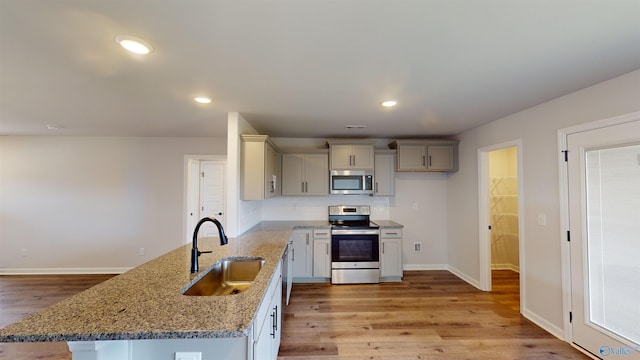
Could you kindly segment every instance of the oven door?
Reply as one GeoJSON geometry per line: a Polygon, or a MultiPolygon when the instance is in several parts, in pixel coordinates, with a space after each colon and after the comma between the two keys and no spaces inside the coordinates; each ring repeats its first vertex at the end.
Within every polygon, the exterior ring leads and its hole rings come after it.
{"type": "Polygon", "coordinates": [[[332,244],[331,249],[332,255],[331,270],[331,284],[379,283],[379,230],[332,230],[332,244]]]}

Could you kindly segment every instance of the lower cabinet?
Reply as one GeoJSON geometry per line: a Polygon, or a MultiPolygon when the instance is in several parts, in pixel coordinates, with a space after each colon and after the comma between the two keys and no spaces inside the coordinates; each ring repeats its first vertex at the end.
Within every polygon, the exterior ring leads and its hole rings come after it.
{"type": "Polygon", "coordinates": [[[291,235],[292,247],[289,255],[292,259],[292,275],[294,281],[298,281],[312,277],[313,253],[313,248],[312,241],[313,231],[305,229],[297,229],[292,231],[291,235]]]}
{"type": "Polygon", "coordinates": [[[314,229],[313,233],[314,235],[313,241],[314,245],[313,254],[313,277],[317,279],[327,279],[331,277],[331,257],[330,234],[330,229],[314,229]]]}
{"type": "Polygon", "coordinates": [[[281,339],[282,321],[282,281],[281,266],[279,265],[267,291],[267,296],[259,308],[253,328],[254,333],[253,354],[253,360],[273,360],[277,359],[281,339]]]}
{"type": "Polygon", "coordinates": [[[381,243],[380,250],[381,281],[401,281],[403,276],[402,253],[402,229],[382,229],[381,232],[380,239],[381,243]]]}

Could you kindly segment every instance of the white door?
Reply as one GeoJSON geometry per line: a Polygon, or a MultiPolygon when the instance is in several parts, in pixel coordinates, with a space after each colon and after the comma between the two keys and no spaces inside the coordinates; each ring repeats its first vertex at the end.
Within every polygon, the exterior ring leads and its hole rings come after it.
{"type": "MultiPolygon", "coordinates": [[[[220,162],[208,161],[202,161],[200,167],[201,176],[200,187],[200,218],[209,217],[217,219],[223,226],[225,225],[224,208],[225,210],[224,195],[224,176],[225,164],[220,162]]],[[[217,228],[211,224],[202,226],[200,230],[200,236],[213,237],[218,237],[218,233],[217,228]]]]}
{"type": "Polygon", "coordinates": [[[575,344],[604,359],[640,359],[640,120],[627,123],[574,133],[567,135],[568,163],[569,223],[570,233],[572,340],[575,344]]]}

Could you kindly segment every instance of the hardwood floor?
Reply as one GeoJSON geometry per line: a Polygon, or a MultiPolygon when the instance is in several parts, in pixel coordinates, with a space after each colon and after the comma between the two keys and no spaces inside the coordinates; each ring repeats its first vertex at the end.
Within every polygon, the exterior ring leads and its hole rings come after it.
{"type": "MultiPolygon", "coordinates": [[[[493,271],[493,292],[481,292],[446,271],[406,271],[404,282],[363,285],[294,284],[291,302],[284,310],[284,321],[279,359],[467,359],[589,359],[568,344],[555,338],[519,314],[518,274],[510,271],[493,271]]],[[[0,327],[10,323],[107,279],[111,275],[66,275],[62,276],[0,276],[0,327]]],[[[26,344],[0,343],[0,359],[15,360],[38,359],[69,360],[71,356],[65,343],[36,343],[26,344]]]]}
{"type": "MultiPolygon", "coordinates": [[[[40,276],[31,275],[27,276],[0,276],[0,328],[19,320],[30,314],[45,308],[110,278],[115,275],[54,275],[40,276]]],[[[0,343],[0,359],[13,360],[41,359],[60,360],[71,360],[71,355],[65,342],[51,342],[49,343],[0,343]]]]}
{"type": "Polygon", "coordinates": [[[589,359],[585,355],[540,328],[519,314],[518,274],[511,271],[493,271],[493,292],[481,292],[447,271],[405,271],[404,282],[367,285],[294,284],[291,302],[284,310],[283,331],[279,359],[512,359],[589,359]]]}

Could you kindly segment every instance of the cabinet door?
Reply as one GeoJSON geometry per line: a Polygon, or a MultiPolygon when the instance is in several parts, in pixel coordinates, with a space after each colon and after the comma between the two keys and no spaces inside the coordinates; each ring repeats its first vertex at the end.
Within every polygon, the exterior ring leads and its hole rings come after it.
{"type": "Polygon", "coordinates": [[[348,144],[339,144],[335,145],[331,145],[330,149],[331,165],[331,169],[351,169],[353,164],[352,149],[352,145],[348,144]]]}
{"type": "Polygon", "coordinates": [[[375,153],[375,185],[374,194],[377,196],[391,196],[395,195],[395,153],[375,153]]]}
{"type": "Polygon", "coordinates": [[[312,277],[312,256],[311,234],[312,234],[311,230],[293,230],[291,236],[293,243],[291,257],[292,255],[293,269],[293,277],[312,277]]]}
{"type": "Polygon", "coordinates": [[[306,192],[305,195],[328,195],[329,191],[329,179],[328,154],[305,154],[305,182],[306,180],[305,188],[306,192]]]}
{"type": "Polygon", "coordinates": [[[381,251],[381,277],[402,277],[403,273],[402,268],[402,252],[401,239],[387,239],[383,238],[381,242],[382,244],[380,251],[381,251]]]}
{"type": "Polygon", "coordinates": [[[282,154],[282,195],[304,195],[304,165],[305,159],[304,155],[298,154],[282,154]]]}
{"type": "Polygon", "coordinates": [[[369,170],[374,169],[374,145],[352,145],[352,152],[353,159],[351,169],[362,169],[369,170]]]}
{"type": "Polygon", "coordinates": [[[426,162],[425,145],[399,145],[397,150],[398,164],[398,171],[407,171],[422,170],[426,169],[426,162]]]}
{"type": "Polygon", "coordinates": [[[430,145],[427,147],[428,169],[431,170],[454,170],[454,145],[430,145]]]}
{"type": "Polygon", "coordinates": [[[282,287],[281,281],[273,297],[271,304],[270,324],[271,328],[269,333],[269,337],[271,341],[270,352],[270,359],[276,360],[278,353],[281,340],[282,322],[282,287]]]}
{"type": "Polygon", "coordinates": [[[265,177],[264,182],[265,188],[264,192],[265,194],[265,198],[269,198],[275,196],[277,196],[280,191],[280,185],[278,184],[280,176],[280,162],[279,155],[274,148],[267,144],[265,146],[265,177]]]}
{"type": "Polygon", "coordinates": [[[313,277],[325,278],[329,278],[331,276],[330,267],[330,239],[315,239],[314,242],[313,270],[313,277]]]}
{"type": "Polygon", "coordinates": [[[253,356],[253,360],[270,360],[271,348],[271,343],[272,341],[269,335],[269,321],[264,321],[264,323],[259,331],[256,339],[254,342],[253,356]]]}

